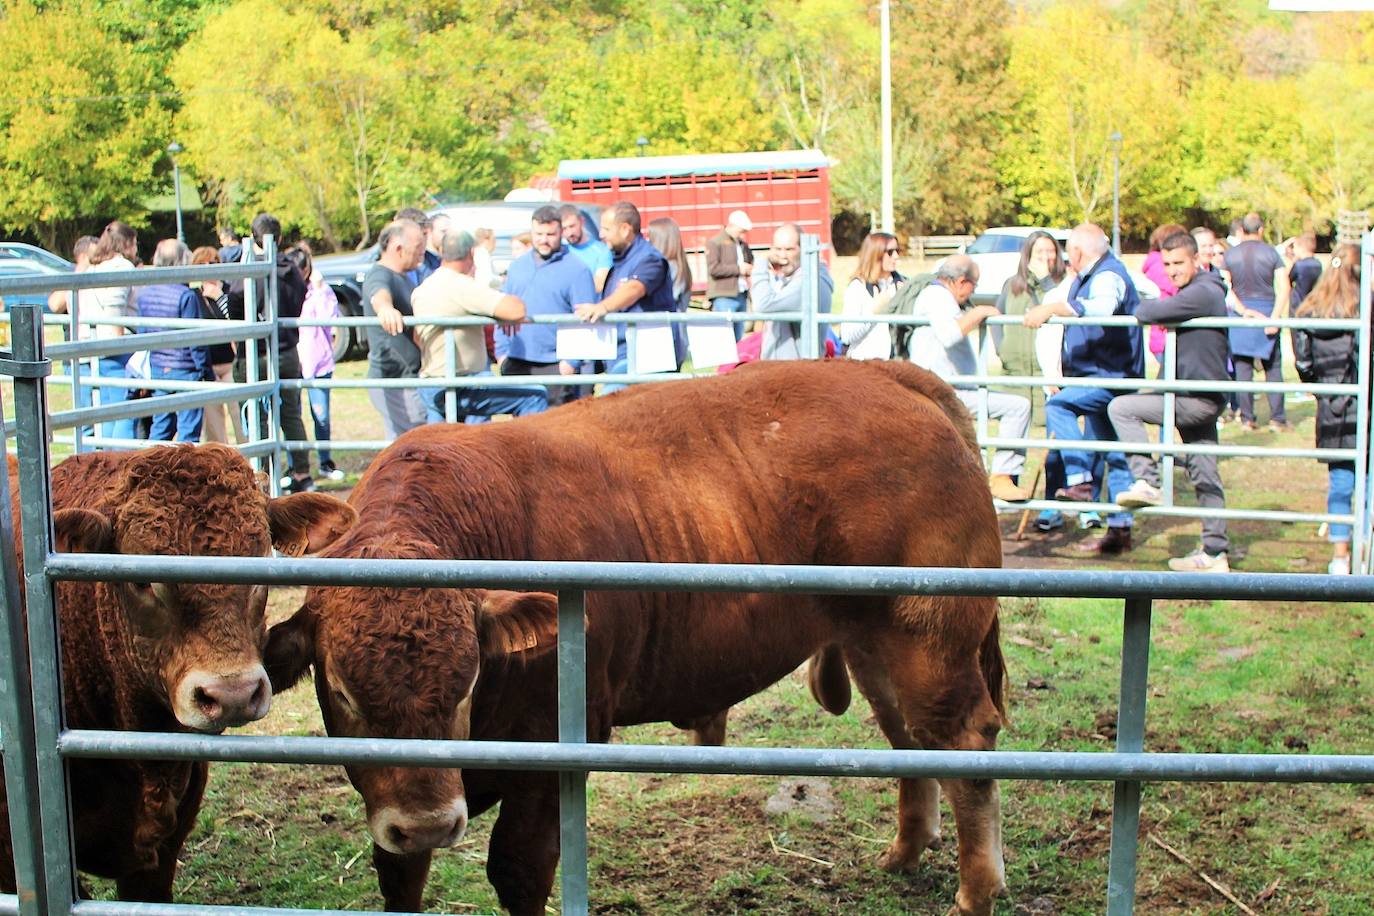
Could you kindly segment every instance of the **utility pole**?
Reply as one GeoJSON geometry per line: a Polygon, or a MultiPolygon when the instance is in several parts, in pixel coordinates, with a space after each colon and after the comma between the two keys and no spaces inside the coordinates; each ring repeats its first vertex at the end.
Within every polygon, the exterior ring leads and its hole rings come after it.
{"type": "Polygon", "coordinates": [[[1118,131],[1114,131],[1109,137],[1113,150],[1113,214],[1112,243],[1114,254],[1119,258],[1121,253],[1120,238],[1120,184],[1119,180],[1120,164],[1120,156],[1123,140],[1122,134],[1118,131]]]}
{"type": "Polygon", "coordinates": [[[181,186],[179,174],[179,167],[176,156],[184,148],[174,140],[167,146],[166,150],[172,162],[174,174],[175,211],[176,223],[176,234],[177,240],[184,243],[185,239],[183,225],[181,186]]]}

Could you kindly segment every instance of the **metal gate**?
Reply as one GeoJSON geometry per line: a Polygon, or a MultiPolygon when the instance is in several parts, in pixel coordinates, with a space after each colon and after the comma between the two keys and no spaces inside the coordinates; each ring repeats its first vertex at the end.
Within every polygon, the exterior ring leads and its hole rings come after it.
{"type": "MultiPolygon", "coordinates": [[[[19,895],[0,898],[0,913],[175,914],[218,912],[316,912],[77,900],[72,833],[64,761],[76,757],[192,759],[329,764],[364,761],[375,764],[560,771],[563,912],[587,914],[586,775],[591,771],[935,777],[1111,781],[1115,786],[1107,913],[1133,912],[1141,785],[1155,781],[1374,782],[1374,755],[1147,754],[1144,749],[1152,601],[1173,598],[1332,601],[1374,601],[1374,578],[1363,576],[1131,573],[902,568],[456,561],[320,560],[56,554],[52,550],[49,430],[110,417],[120,408],[95,408],[48,416],[44,377],[51,371],[35,309],[16,310],[14,354],[0,354],[0,371],[15,381],[28,630],[24,631],[14,553],[0,550],[6,618],[0,637],[0,717],[19,895]],[[599,590],[714,591],[865,595],[930,594],[1053,597],[1113,597],[1125,600],[1116,751],[1105,753],[772,749],[590,745],[586,743],[584,593],[599,590]],[[532,588],[559,592],[559,743],[524,743],[185,735],[70,730],[63,723],[54,582],[95,579],[128,581],[532,588]]],[[[227,331],[167,331],[166,343],[237,336],[267,336],[271,331],[252,323],[227,331]]],[[[0,475],[0,526],[6,543],[14,543],[7,470],[0,475]]],[[[209,403],[211,395],[170,395],[209,403]]]]}

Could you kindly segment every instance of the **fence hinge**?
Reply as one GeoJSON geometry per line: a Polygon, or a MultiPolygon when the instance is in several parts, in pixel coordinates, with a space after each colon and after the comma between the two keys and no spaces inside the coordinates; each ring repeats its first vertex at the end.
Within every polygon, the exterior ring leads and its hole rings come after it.
{"type": "Polygon", "coordinates": [[[52,374],[52,361],[46,358],[38,361],[28,361],[15,359],[11,351],[0,351],[0,375],[5,375],[17,378],[43,378],[52,374]]]}

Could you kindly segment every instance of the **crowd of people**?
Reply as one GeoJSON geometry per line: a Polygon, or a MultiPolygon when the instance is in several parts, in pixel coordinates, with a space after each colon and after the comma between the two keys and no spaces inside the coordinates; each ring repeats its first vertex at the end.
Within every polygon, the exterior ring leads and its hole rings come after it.
{"type": "MultiPolygon", "coordinates": [[[[899,249],[892,235],[872,232],[860,248],[858,267],[844,294],[844,314],[857,318],[902,311],[927,321],[912,332],[859,321],[840,325],[850,358],[906,358],[952,381],[969,410],[999,422],[1003,439],[1027,439],[1032,417],[1031,389],[991,390],[957,379],[987,374],[998,363],[1008,376],[1045,376],[1044,424],[1050,441],[1148,444],[1153,438],[1147,428],[1165,423],[1165,396],[1132,390],[1127,380],[1146,377],[1146,351],[1162,361],[1167,327],[1198,318],[1357,317],[1359,310],[1359,249],[1343,245],[1323,271],[1311,233],[1293,240],[1285,256],[1263,240],[1264,220],[1252,212],[1234,224],[1227,242],[1208,229],[1166,225],[1154,232],[1143,271],[1159,288],[1159,296],[1142,299],[1130,272],[1113,252],[1101,227],[1086,223],[1071,231],[1064,252],[1050,233],[1033,232],[1021,247],[1019,265],[994,305],[971,303],[980,268],[968,255],[949,256],[933,274],[906,279],[896,270],[899,249]],[[1049,323],[1054,318],[1130,316],[1134,323],[1107,325],[1049,323]],[[981,333],[990,318],[1019,315],[1020,326],[997,323],[981,333]],[[1090,379],[1113,380],[1099,388],[1090,379]]],[[[1181,444],[1216,446],[1219,426],[1235,421],[1245,431],[1259,428],[1252,393],[1226,391],[1227,380],[1282,382],[1282,347],[1278,327],[1177,327],[1176,378],[1213,384],[1175,393],[1172,419],[1181,444]]],[[[1101,536],[1077,545],[1087,553],[1118,554],[1132,549],[1133,510],[1163,504],[1159,461],[1147,452],[1118,452],[1103,446],[1096,449],[1050,449],[1045,462],[1046,495],[1061,501],[1097,504],[1078,514],[1081,528],[1106,526],[1101,536]],[[1116,508],[1104,519],[1094,510],[1104,503],[1116,508]]],[[[1297,331],[1293,337],[1303,381],[1355,382],[1358,339],[1353,331],[1297,331]]],[[[1318,395],[1317,448],[1354,449],[1357,398],[1318,395]]],[[[1224,518],[1206,516],[1198,549],[1168,562],[1177,571],[1228,572],[1230,547],[1224,518]]],[[[997,448],[992,460],[990,487],[995,498],[1016,504],[1032,497],[1023,480],[1024,448],[997,448]]],[[[1225,509],[1225,497],[1216,454],[1191,452],[1179,456],[1203,509],[1225,509]]],[[[1328,513],[1350,515],[1355,471],[1353,460],[1323,459],[1329,468],[1328,513]]],[[[1350,572],[1350,525],[1331,524],[1331,574],[1350,572]]],[[[1282,393],[1269,393],[1269,430],[1289,430],[1282,393]]],[[[1041,511],[1036,528],[1048,532],[1066,525],[1062,511],[1041,511]]]]}
{"type": "MultiPolygon", "coordinates": [[[[1359,308],[1359,251],[1343,246],[1323,270],[1312,234],[1293,239],[1283,253],[1263,240],[1264,220],[1252,213],[1235,222],[1226,241],[1206,227],[1159,226],[1141,270],[1160,290],[1144,300],[1100,227],[1087,223],[1072,230],[1064,247],[1045,231],[1030,232],[996,303],[972,304],[980,268],[968,255],[950,256],[930,273],[906,278],[899,270],[899,239],[874,231],[862,241],[854,274],[842,291],[842,319],[823,332],[826,353],[854,359],[908,359],[950,380],[970,412],[998,422],[1001,439],[1024,440],[1041,420],[1051,440],[1146,445],[1165,418],[1164,395],[1134,391],[1127,381],[1146,376],[1146,353],[1162,362],[1167,327],[1201,317],[1355,317],[1359,308]],[[957,380],[998,371],[1048,379],[1042,406],[1024,385],[1003,390],[957,380]],[[1056,323],[1055,317],[1133,317],[1132,324],[1056,323]],[[925,320],[915,325],[868,320],[893,312],[925,320]]],[[[378,323],[368,327],[368,378],[385,381],[368,391],[388,441],[417,425],[448,420],[480,424],[499,414],[530,415],[591,393],[576,377],[585,373],[626,374],[630,365],[624,324],[618,324],[616,357],[602,362],[560,359],[556,324],[528,322],[536,316],[573,316],[594,324],[612,313],[686,311],[694,280],[678,224],[663,217],[643,226],[638,208],[623,200],[605,208],[595,229],[576,205],[542,206],[533,213],[529,232],[513,239],[511,264],[502,276],[494,271],[492,230],[465,231],[413,207],[400,211],[379,235],[378,258],[363,280],[362,311],[378,323]],[[476,317],[487,323],[426,323],[476,317]],[[555,384],[519,383],[533,375],[555,384]]],[[[801,226],[782,224],[759,257],[750,245],[751,217],[737,209],[704,248],[708,308],[733,319],[741,358],[788,359],[804,356],[800,322],[764,319],[750,336],[739,315],[802,311],[801,226]]],[[[1226,390],[1225,381],[1282,381],[1282,352],[1277,326],[1237,328],[1177,328],[1177,379],[1214,383],[1173,397],[1173,421],[1182,444],[1217,445],[1220,425],[1258,430],[1254,396],[1226,390]]],[[[1045,492],[1059,501],[1093,504],[1076,513],[1080,527],[1103,530],[1078,546],[1089,553],[1116,554],[1132,549],[1133,510],[1164,502],[1159,462],[1151,453],[1069,447],[1049,450],[1044,464],[1045,492]]],[[[160,382],[266,379],[267,342],[260,342],[253,373],[246,343],[170,348],[102,358],[80,371],[103,381],[82,387],[82,404],[119,402],[132,393],[171,394],[160,382]]],[[[241,280],[82,290],[78,307],[98,338],[124,335],[119,317],[242,319],[250,299],[265,319],[267,282],[258,280],[252,297],[241,280]]],[[[246,413],[215,405],[102,424],[101,436],[113,440],[243,441],[246,413]]],[[[307,243],[280,249],[275,267],[279,316],[327,320],[340,314],[335,294],[316,269],[307,243]]],[[[1353,382],[1358,348],[1352,331],[1298,331],[1292,341],[1304,381],[1353,382]]],[[[331,379],[335,367],[330,327],[279,328],[276,358],[281,379],[331,379]]],[[[254,219],[250,240],[222,234],[222,247],[191,250],[177,239],[162,239],[154,248],[154,267],[238,261],[245,242],[261,257],[266,236],[281,237],[280,223],[265,212],[254,219]]],[[[115,220],[97,237],[78,240],[74,253],[77,271],[132,271],[138,262],[138,237],[129,225],[115,220]]],[[[993,454],[988,482],[994,498],[1013,504],[1032,498],[1037,482],[1026,478],[1026,448],[1009,444],[993,454]]],[[[1216,572],[1230,570],[1225,519],[1207,516],[1197,550],[1168,562],[1174,570],[1216,572]]],[[[1354,397],[1319,395],[1317,447],[1354,448],[1354,397]]],[[[1202,508],[1225,508],[1225,495],[1215,454],[1179,455],[1202,508]]],[[[343,478],[330,456],[330,389],[312,386],[306,390],[323,477],[343,478]]],[[[1330,460],[1328,512],[1349,515],[1354,487],[1354,461],[1330,460]]],[[[300,398],[288,389],[281,400],[278,423],[286,441],[306,442],[300,398]]],[[[313,488],[309,449],[295,447],[282,486],[294,492],[313,488]]],[[[1350,525],[1332,524],[1332,574],[1350,571],[1350,525]]],[[[1282,393],[1270,393],[1268,429],[1289,429],[1282,393]]],[[[824,262],[816,270],[820,309],[828,312],[834,283],[824,262]]],[[[1046,533],[1067,525],[1064,512],[1041,511],[1035,526],[1046,533]]],[[[686,334],[673,325],[677,365],[687,357],[686,334]]],[[[50,298],[54,312],[69,309],[67,292],[50,298]]]]}

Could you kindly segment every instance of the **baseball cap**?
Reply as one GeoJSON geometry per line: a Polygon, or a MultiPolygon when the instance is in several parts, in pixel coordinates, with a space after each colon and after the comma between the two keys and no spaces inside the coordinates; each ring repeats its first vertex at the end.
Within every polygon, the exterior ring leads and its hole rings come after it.
{"type": "Polygon", "coordinates": [[[734,210],[728,214],[726,221],[727,225],[734,225],[746,231],[752,230],[753,226],[752,221],[744,211],[740,210],[734,210]]]}

